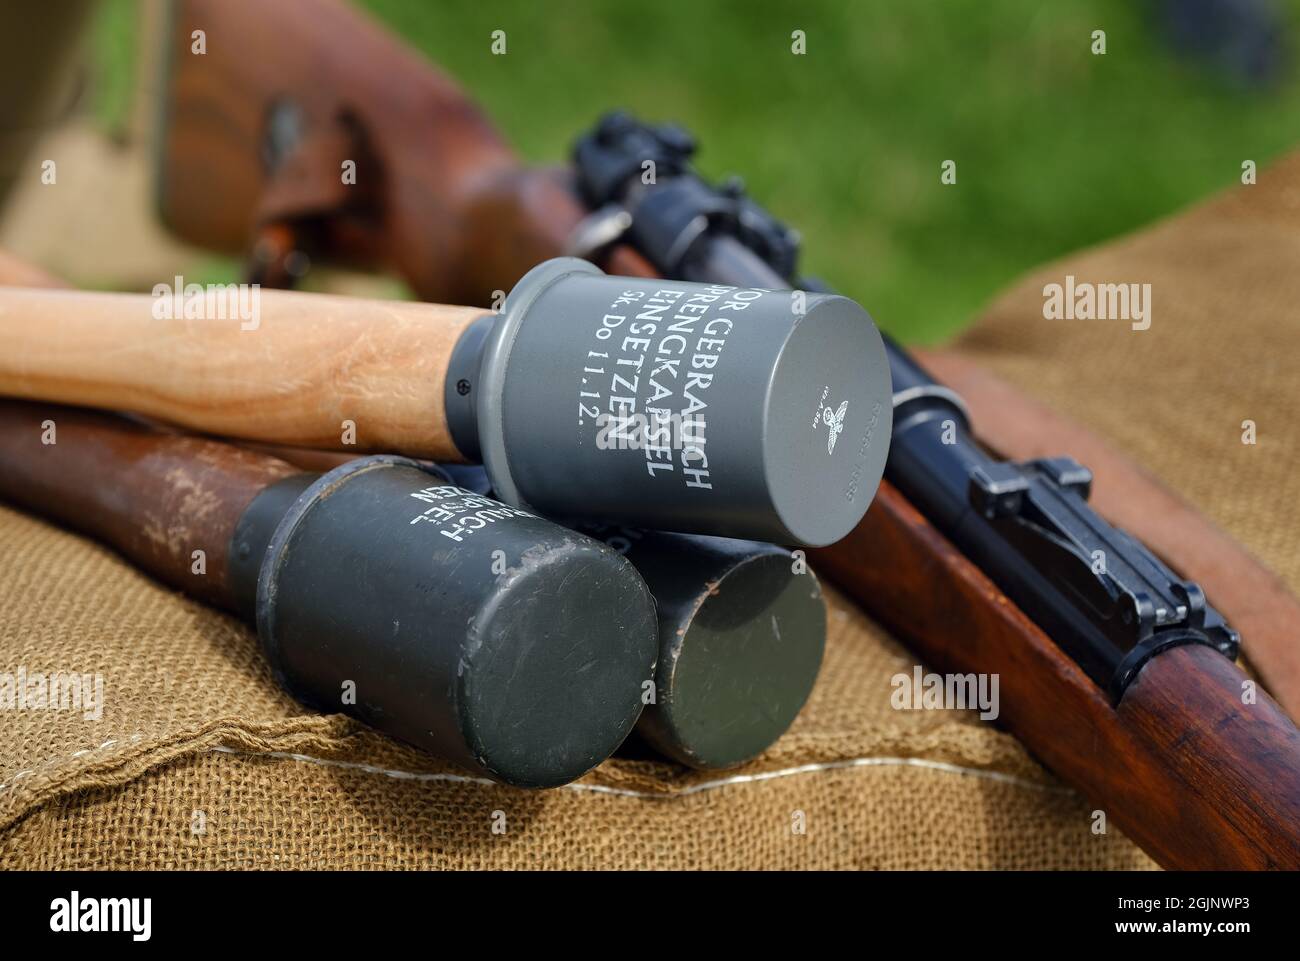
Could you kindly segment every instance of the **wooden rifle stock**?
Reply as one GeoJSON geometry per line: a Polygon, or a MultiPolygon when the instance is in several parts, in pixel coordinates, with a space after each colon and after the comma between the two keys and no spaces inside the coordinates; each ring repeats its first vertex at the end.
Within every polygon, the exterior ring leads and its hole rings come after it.
{"type": "MultiPolygon", "coordinates": [[[[397,269],[423,298],[487,304],[493,290],[507,290],[536,262],[566,252],[575,227],[587,214],[564,171],[523,169],[469,101],[430,67],[333,2],[299,6],[187,0],[179,5],[173,46],[181,51],[193,24],[222,25],[216,35],[293,33],[292,61],[249,68],[244,47],[232,41],[222,59],[209,55],[176,62],[163,155],[165,217],[189,240],[233,249],[271,225],[307,250],[352,263],[376,262],[397,269]],[[348,232],[358,217],[323,183],[312,191],[307,160],[295,178],[266,176],[256,164],[268,112],[287,97],[302,105],[308,130],[327,131],[344,114],[369,148],[357,174],[384,188],[368,200],[369,233],[348,232]],[[350,79],[385,63],[383,88],[350,79]],[[418,105],[387,93],[404,87],[432,92],[418,105]],[[221,188],[193,196],[208,175],[221,188]],[[320,83],[320,65],[328,63],[332,82],[320,83]],[[186,213],[196,203],[203,217],[186,213]]],[[[1168,651],[1150,660],[1117,707],[974,566],[926,522],[892,486],[884,484],[861,526],[843,542],[815,553],[819,565],[937,669],[959,672],[995,672],[1001,674],[1002,723],[1062,778],[1104,809],[1108,817],[1165,866],[1183,868],[1300,867],[1300,739],[1293,724],[1266,694],[1242,704],[1244,674],[1220,655],[1195,646],[1168,651]]],[[[614,246],[603,266],[621,275],[652,276],[650,264],[628,247],[614,246]]]]}
{"type": "MultiPolygon", "coordinates": [[[[246,0],[178,0],[169,36],[157,198],[161,219],[182,238],[212,248],[255,256],[254,280],[288,282],[284,261],[294,250],[356,266],[383,265],[397,270],[423,293],[439,289],[450,302],[490,304],[494,291],[508,291],[530,266],[564,252],[563,241],[586,213],[575,203],[562,171],[528,172],[481,112],[450,79],[362,14],[335,0],[270,4],[246,0]],[[193,30],[205,31],[206,53],[192,55],[193,30]],[[342,164],[355,163],[355,185],[342,184],[342,164]]],[[[631,249],[621,248],[604,266],[612,274],[650,276],[650,266],[631,249]]]]}
{"type": "Polygon", "coordinates": [[[416,54],[340,2],[269,3],[186,0],[175,5],[169,50],[172,98],[164,105],[163,142],[168,159],[161,169],[158,199],[163,220],[180,235],[232,252],[244,249],[255,228],[286,219],[307,223],[327,212],[333,214],[318,240],[361,262],[377,259],[403,269],[435,272],[449,289],[461,266],[449,259],[472,184],[513,166],[509,151],[482,116],[447,78],[429,68],[416,54]],[[384,103],[387,109],[358,126],[352,104],[384,103]],[[343,183],[343,163],[356,163],[356,190],[343,183]],[[204,30],[205,53],[192,54],[193,30],[204,30]],[[375,178],[381,163],[385,178],[382,192],[375,178]],[[302,82],[286,89],[284,77],[301,78],[302,82]],[[445,193],[426,190],[430,183],[443,184],[445,193]],[[420,238],[418,243],[396,243],[397,238],[420,238]]]}

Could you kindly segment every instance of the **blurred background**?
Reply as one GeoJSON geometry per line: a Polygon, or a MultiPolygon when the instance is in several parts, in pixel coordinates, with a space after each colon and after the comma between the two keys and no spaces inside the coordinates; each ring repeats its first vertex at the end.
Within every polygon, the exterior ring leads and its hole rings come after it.
{"type": "MultiPolygon", "coordinates": [[[[655,4],[621,1],[356,0],[455,77],[531,162],[556,163],[604,110],[621,105],[647,119],[680,121],[700,140],[699,166],[709,176],[741,173],[753,196],[804,235],[803,266],[863,302],[884,327],[912,342],[936,342],[967,325],[1002,287],[1035,265],[1147,224],[1241,180],[1243,160],[1266,164],[1300,138],[1300,84],[1294,59],[1300,0],[803,0],[661,0],[655,4]],[[508,32],[508,56],[492,56],[489,37],[498,28],[508,32]],[[941,164],[956,161],[956,184],[941,184],[941,164]],[[806,54],[790,51],[795,29],[806,35],[806,54]],[[1105,31],[1105,55],[1093,53],[1097,30],[1105,31]]],[[[156,91],[159,4],[150,0],[10,4],[0,42],[9,97],[0,214],[0,245],[87,287],[146,288],[177,271],[203,283],[237,280],[238,263],[178,245],[153,221],[149,201],[149,135],[156,91]],[[62,33],[78,33],[60,82],[37,96],[12,64],[14,50],[36,57],[62,33]],[[51,142],[94,158],[56,200],[40,185],[41,144],[51,142]]],[[[377,292],[401,297],[401,285],[391,280],[377,292]]]]}

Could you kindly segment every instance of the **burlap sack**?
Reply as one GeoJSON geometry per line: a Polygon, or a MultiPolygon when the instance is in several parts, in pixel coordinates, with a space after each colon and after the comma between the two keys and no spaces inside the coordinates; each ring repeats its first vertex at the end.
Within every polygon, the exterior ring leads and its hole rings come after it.
{"type": "MultiPolygon", "coordinates": [[[[11,867],[349,867],[1064,868],[1148,867],[1151,861],[1119,834],[1093,835],[1089,805],[1040,768],[1013,739],[969,714],[891,710],[889,678],[916,659],[830,590],[831,633],[819,686],[794,728],[763,757],[734,773],[707,775],[648,760],[613,759],[570,788],[526,793],[470,778],[340,718],[309,715],[276,689],[249,629],[161,588],[96,544],[0,508],[0,671],[73,671],[104,676],[103,718],[49,710],[0,711],[0,864],[11,867]]],[[[1299,294],[1300,160],[1264,173],[1260,183],[1151,230],[1047,268],[998,301],[965,343],[999,373],[1110,437],[1241,539],[1296,586],[1300,567],[1293,545],[1300,480],[1294,473],[1295,360],[1300,328],[1286,313],[1299,294]],[[1153,283],[1151,329],[1131,332],[1123,322],[1044,320],[1042,287],[1070,272],[1080,281],[1153,283]],[[1259,444],[1242,445],[1240,422],[1257,422],[1259,444]]]]}

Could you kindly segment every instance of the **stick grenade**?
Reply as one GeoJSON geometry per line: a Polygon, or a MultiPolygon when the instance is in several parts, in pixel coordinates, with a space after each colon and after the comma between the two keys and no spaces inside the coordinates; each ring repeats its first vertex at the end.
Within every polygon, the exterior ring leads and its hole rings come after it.
{"type": "MultiPolygon", "coordinates": [[[[734,767],[764,752],[787,730],[809,697],[821,666],[826,634],[825,605],[817,579],[803,559],[782,548],[754,541],[660,532],[578,521],[564,522],[622,553],[646,581],[657,607],[659,647],[653,694],[637,722],[635,734],[660,754],[699,770],[734,767]]],[[[490,495],[490,482],[482,468],[453,465],[443,468],[459,487],[490,495]]]]}
{"type": "Polygon", "coordinates": [[[196,319],[226,315],[214,299],[0,289],[0,392],[17,397],[133,411],[202,431],[257,441],[349,450],[348,424],[355,425],[355,451],[389,451],[437,460],[482,460],[501,500],[548,515],[806,545],[826,545],[847,534],[864,514],[882,476],[891,428],[890,375],[881,338],[865,311],[845,297],[607,276],[584,261],[562,258],[539,265],[517,284],[498,315],[465,308],[252,289],[244,319],[196,319]]]}
{"type": "Polygon", "coordinates": [[[526,787],[555,786],[579,777],[614,751],[634,726],[656,657],[654,607],[648,591],[629,563],[607,546],[523,511],[456,487],[438,472],[403,457],[361,457],[321,475],[299,472],[284,462],[216,441],[156,431],[112,415],[56,406],[0,401],[0,497],[104,540],[160,580],[253,621],[277,680],[301,702],[325,712],[342,711],[436,756],[505,783],[526,787]]]}

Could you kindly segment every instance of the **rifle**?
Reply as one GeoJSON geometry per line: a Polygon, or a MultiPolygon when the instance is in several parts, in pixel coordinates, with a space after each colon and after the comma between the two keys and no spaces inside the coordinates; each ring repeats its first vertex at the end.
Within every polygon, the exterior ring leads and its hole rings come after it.
{"type": "MultiPolygon", "coordinates": [[[[1267,694],[1250,707],[1242,703],[1244,676],[1231,660],[1238,639],[1195,586],[1087,508],[1088,474],[1066,459],[1008,466],[991,458],[971,438],[964,406],[894,344],[889,346],[890,367],[905,395],[895,398],[896,452],[870,512],[850,537],[817,555],[819,563],[869,610],[940,670],[1002,674],[1003,723],[1063,779],[1106,808],[1123,830],[1163,865],[1174,867],[1300,867],[1300,734],[1267,694]],[[1109,573],[1094,576],[1084,551],[1097,544],[1111,551],[1109,573]],[[935,450],[932,430],[950,420],[960,439],[952,451],[935,450]],[[1119,617],[1113,624],[1073,600],[1077,590],[1119,617]]],[[[690,139],[674,128],[648,129],[622,118],[608,121],[579,148],[577,169],[525,169],[454,84],[368,20],[331,1],[291,7],[187,0],[177,5],[159,159],[160,214],[187,240],[231,251],[249,250],[252,275],[287,284],[296,250],[343,263],[393,266],[423,298],[488,303],[538,261],[563,253],[587,256],[624,275],[670,274],[784,290],[796,277],[790,233],[736,191],[716,191],[689,173],[690,139]],[[656,187],[643,190],[628,177],[626,157],[661,159],[656,187]],[[274,57],[250,55],[249,38],[288,36],[295,41],[274,57]],[[180,54],[197,25],[208,31],[206,57],[180,54]],[[341,159],[354,159],[360,191],[338,189],[341,159]],[[587,163],[608,148],[617,163],[587,163]]]]}

